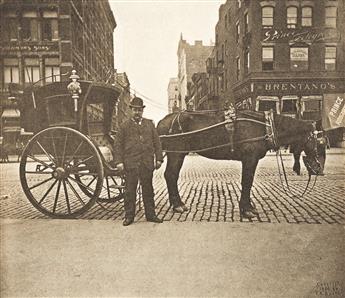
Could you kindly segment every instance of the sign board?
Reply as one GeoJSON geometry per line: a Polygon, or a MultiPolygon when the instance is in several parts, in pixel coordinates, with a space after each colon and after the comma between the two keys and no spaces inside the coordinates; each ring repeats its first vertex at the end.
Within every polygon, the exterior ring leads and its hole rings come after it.
{"type": "Polygon", "coordinates": [[[337,94],[324,94],[324,98],[322,116],[322,124],[324,129],[327,130],[334,129],[340,127],[345,127],[345,93],[339,93],[337,94]]]}

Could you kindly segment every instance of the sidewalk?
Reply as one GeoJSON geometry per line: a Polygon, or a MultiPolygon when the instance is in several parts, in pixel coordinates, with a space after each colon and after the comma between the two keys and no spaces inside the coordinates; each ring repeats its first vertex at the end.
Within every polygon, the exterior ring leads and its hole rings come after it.
{"type": "Polygon", "coordinates": [[[274,224],[178,222],[166,222],[162,224],[155,224],[144,222],[136,222],[131,226],[123,228],[121,221],[97,220],[1,220],[1,297],[136,297],[301,297],[344,297],[344,234],[342,225],[274,224]]]}

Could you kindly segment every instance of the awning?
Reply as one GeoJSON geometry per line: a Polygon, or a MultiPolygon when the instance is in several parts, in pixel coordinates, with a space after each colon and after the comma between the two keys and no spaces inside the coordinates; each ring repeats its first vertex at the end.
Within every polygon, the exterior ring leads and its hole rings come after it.
{"type": "Polygon", "coordinates": [[[19,118],[20,116],[20,111],[17,109],[5,109],[2,114],[1,117],[2,118],[19,118]]]}

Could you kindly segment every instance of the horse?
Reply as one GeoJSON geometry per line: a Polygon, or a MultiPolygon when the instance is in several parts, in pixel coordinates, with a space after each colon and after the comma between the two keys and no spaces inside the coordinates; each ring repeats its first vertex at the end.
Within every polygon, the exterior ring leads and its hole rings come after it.
{"type": "Polygon", "coordinates": [[[159,121],[157,129],[162,145],[167,157],[167,165],[164,173],[169,195],[169,202],[175,212],[181,213],[189,210],[180,197],[177,183],[180,171],[185,157],[189,152],[195,152],[205,157],[220,160],[235,160],[242,162],[241,193],[239,204],[241,217],[249,219],[258,215],[258,212],[250,198],[250,193],[259,159],[263,158],[269,150],[299,142],[306,155],[305,163],[309,173],[319,173],[323,166],[318,159],[315,134],[315,124],[311,121],[299,120],[286,116],[275,114],[268,123],[267,118],[263,112],[257,112],[250,110],[237,111],[236,118],[233,123],[234,132],[231,136],[231,130],[227,129],[225,120],[224,111],[188,112],[188,111],[169,114],[159,121]]]}
{"type": "MultiPolygon", "coordinates": [[[[321,160],[321,165],[325,165],[326,155],[326,149],[329,148],[329,140],[327,134],[323,129],[322,124],[322,120],[320,119],[316,121],[316,130],[318,131],[317,144],[317,149],[319,157],[320,162],[321,160]]],[[[295,143],[290,145],[290,151],[293,155],[294,159],[293,170],[297,175],[301,175],[300,157],[303,150],[303,149],[300,143],[295,143]]],[[[320,173],[319,174],[320,176],[323,175],[324,168],[322,168],[320,173]]]]}

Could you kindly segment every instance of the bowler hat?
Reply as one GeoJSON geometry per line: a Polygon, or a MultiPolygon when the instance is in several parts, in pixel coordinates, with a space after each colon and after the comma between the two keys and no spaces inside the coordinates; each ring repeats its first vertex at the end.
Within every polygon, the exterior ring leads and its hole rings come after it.
{"type": "Polygon", "coordinates": [[[129,106],[135,108],[144,108],[145,106],[144,104],[143,106],[143,101],[142,99],[138,97],[134,97],[130,102],[129,106]]]}

